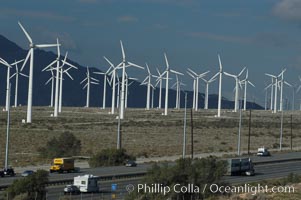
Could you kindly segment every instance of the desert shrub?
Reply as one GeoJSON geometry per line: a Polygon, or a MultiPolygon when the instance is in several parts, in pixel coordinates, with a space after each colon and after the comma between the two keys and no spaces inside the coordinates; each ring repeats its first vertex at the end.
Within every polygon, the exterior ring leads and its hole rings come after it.
{"type": "Polygon", "coordinates": [[[68,132],[64,132],[57,138],[55,138],[55,137],[48,141],[45,147],[42,147],[38,149],[39,152],[42,157],[50,158],[59,157],[64,157],[77,155],[80,153],[81,149],[81,141],[76,138],[72,133],[68,132]]]}
{"type": "Polygon", "coordinates": [[[7,189],[7,195],[8,195],[7,199],[20,199],[24,200],[39,199],[44,199],[46,196],[46,189],[45,185],[48,181],[48,172],[44,170],[38,170],[37,172],[27,177],[20,179],[15,180],[12,185],[10,185],[7,189]]]}
{"type": "Polygon", "coordinates": [[[89,163],[90,167],[110,166],[114,166],[123,165],[126,161],[127,160],[135,160],[135,157],[131,155],[127,154],[125,149],[117,149],[112,148],[108,149],[105,149],[98,153],[94,155],[89,159],[89,163]]]}
{"type": "MultiPolygon", "coordinates": [[[[213,183],[220,185],[222,185],[221,181],[221,177],[225,174],[226,170],[226,161],[218,160],[214,157],[207,157],[209,158],[195,159],[193,160],[189,158],[177,160],[176,165],[163,164],[159,165],[155,164],[148,171],[144,181],[141,181],[150,187],[154,183],[158,184],[162,184],[163,187],[166,186],[173,188],[175,184],[179,184],[182,186],[187,186],[188,184],[192,184],[199,187],[201,190],[205,183],[209,185],[213,183]]],[[[188,200],[204,199],[204,196],[209,197],[213,195],[208,191],[197,193],[177,193],[172,191],[164,196],[162,193],[146,193],[140,192],[139,195],[137,190],[133,191],[135,192],[129,194],[126,199],[130,200],[137,199],[151,199],[164,200],[168,199],[175,200],[175,199],[188,200]]]]}

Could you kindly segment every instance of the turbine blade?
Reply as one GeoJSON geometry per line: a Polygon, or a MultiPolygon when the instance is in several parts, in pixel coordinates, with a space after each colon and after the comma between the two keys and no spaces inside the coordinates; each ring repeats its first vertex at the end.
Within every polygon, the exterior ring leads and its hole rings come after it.
{"type": "Polygon", "coordinates": [[[19,74],[25,77],[29,78],[29,76],[22,73],[19,74]]]}
{"type": "Polygon", "coordinates": [[[148,64],[146,62],[146,66],[147,68],[148,74],[151,74],[148,64]]]}
{"type": "Polygon", "coordinates": [[[74,80],[72,76],[66,71],[65,73],[66,73],[68,77],[72,80],[74,80]]]}
{"type": "Polygon", "coordinates": [[[171,70],[169,71],[175,74],[181,75],[185,75],[183,73],[175,71],[176,70],[171,70]]]}
{"type": "Polygon", "coordinates": [[[224,74],[231,77],[236,78],[236,76],[228,73],[227,72],[223,72],[224,74]]]}
{"type": "Polygon", "coordinates": [[[245,66],[238,75],[237,77],[240,77],[246,68],[245,66]]]}
{"type": "Polygon", "coordinates": [[[122,53],[123,60],[125,60],[125,54],[123,44],[121,40],[120,41],[120,42],[122,53]]]}
{"type": "Polygon", "coordinates": [[[35,45],[35,47],[40,48],[54,47],[58,46],[56,45],[58,44],[38,44],[40,45],[35,45]]]}
{"type": "Polygon", "coordinates": [[[186,69],[196,77],[198,76],[196,72],[195,72],[189,68],[186,69]]]}
{"type": "Polygon", "coordinates": [[[248,81],[246,82],[248,83],[255,88],[255,86],[252,82],[248,81]]]}
{"type": "Polygon", "coordinates": [[[15,63],[10,64],[11,66],[19,64],[19,63],[24,61],[24,59],[22,59],[18,61],[13,62],[15,63]]]}
{"type": "Polygon", "coordinates": [[[199,74],[199,77],[203,77],[211,71],[206,71],[206,72],[199,74]]]}
{"type": "Polygon", "coordinates": [[[144,67],[138,65],[131,62],[128,62],[129,65],[137,68],[144,69],[144,67]]]}
{"type": "Polygon", "coordinates": [[[51,81],[53,77],[49,78],[45,84],[46,85],[51,81]]]}
{"type": "MultiPolygon", "coordinates": [[[[73,65],[66,61],[63,61],[63,63],[71,67],[71,68],[78,69],[77,67],[73,65]]],[[[70,68],[69,67],[69,69],[70,69],[70,68]]]]}
{"type": "Polygon", "coordinates": [[[81,84],[87,80],[88,78],[87,76],[85,79],[80,82],[80,84],[81,84]]]}
{"type": "Polygon", "coordinates": [[[104,59],[108,62],[110,66],[114,69],[114,66],[111,61],[104,56],[104,59]]]}
{"type": "Polygon", "coordinates": [[[273,78],[278,78],[276,76],[266,73],[264,74],[273,78]]]}
{"type": "Polygon", "coordinates": [[[218,54],[219,65],[220,71],[221,73],[223,69],[222,66],[220,55],[218,54]]]}
{"type": "Polygon", "coordinates": [[[33,43],[33,42],[30,36],[20,22],[18,22],[19,25],[24,33],[31,44],[33,43]]]}
{"type": "MultiPolygon", "coordinates": [[[[58,61],[56,60],[55,60],[52,62],[47,66],[43,69],[41,70],[44,71],[49,68],[53,66],[51,65],[53,65],[58,61]]],[[[21,70],[22,72],[22,69],[21,70]]]]}
{"type": "Polygon", "coordinates": [[[59,41],[57,37],[57,46],[58,58],[60,58],[60,52],[59,41]]]}
{"type": "Polygon", "coordinates": [[[12,76],[11,75],[9,79],[13,78],[16,74],[15,72],[12,76]]]}
{"type": "Polygon", "coordinates": [[[169,63],[165,52],[164,54],[166,65],[167,71],[169,68],[169,63]]]}
{"type": "Polygon", "coordinates": [[[24,62],[23,63],[23,64],[20,71],[22,71],[26,64],[28,59],[31,54],[31,51],[29,50],[24,62]]]}

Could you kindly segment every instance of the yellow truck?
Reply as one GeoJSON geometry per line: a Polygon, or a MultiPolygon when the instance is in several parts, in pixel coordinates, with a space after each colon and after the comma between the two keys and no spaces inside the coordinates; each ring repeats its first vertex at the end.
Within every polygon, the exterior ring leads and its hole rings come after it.
{"type": "Polygon", "coordinates": [[[50,173],[57,172],[61,173],[66,172],[74,172],[75,170],[74,163],[74,159],[72,158],[54,158],[51,165],[50,169],[50,173]]]}

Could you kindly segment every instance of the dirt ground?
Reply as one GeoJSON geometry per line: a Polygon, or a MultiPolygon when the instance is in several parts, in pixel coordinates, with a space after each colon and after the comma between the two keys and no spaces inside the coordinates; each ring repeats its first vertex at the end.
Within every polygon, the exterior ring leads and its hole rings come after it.
{"type": "MultiPolygon", "coordinates": [[[[9,157],[14,166],[39,163],[41,160],[38,156],[37,149],[45,145],[47,141],[63,132],[68,131],[72,133],[82,141],[82,148],[81,155],[85,156],[89,156],[105,148],[112,147],[116,147],[117,133],[117,114],[113,115],[109,114],[109,109],[103,110],[96,108],[78,108],[64,107],[62,112],[58,118],[51,117],[54,108],[44,107],[34,107],[33,111],[32,124],[23,124],[21,120],[26,118],[26,107],[11,108],[10,144],[9,157]]],[[[160,156],[181,155],[182,153],[184,118],[184,109],[178,110],[170,109],[167,117],[162,115],[163,110],[126,109],[125,118],[121,123],[122,131],[122,145],[128,152],[138,156],[152,157],[153,156],[160,156]]],[[[200,110],[196,112],[193,110],[193,133],[194,149],[195,153],[226,152],[236,151],[237,149],[239,118],[239,112],[235,113],[230,110],[222,110],[222,118],[215,117],[217,110],[200,110]]],[[[250,150],[256,150],[259,146],[264,146],[270,148],[279,148],[281,113],[272,114],[271,111],[266,111],[252,110],[251,115],[250,144],[250,150]]],[[[293,136],[292,140],[293,148],[301,147],[301,111],[284,111],[283,116],[283,138],[282,147],[290,147],[291,143],[291,130],[293,136]]],[[[244,111],[242,114],[241,147],[245,152],[248,148],[249,122],[250,111],[244,111]]],[[[7,112],[0,112],[0,161],[4,161],[6,134],[7,112]]],[[[191,110],[187,109],[187,151],[189,151],[191,143],[191,110]]]]}

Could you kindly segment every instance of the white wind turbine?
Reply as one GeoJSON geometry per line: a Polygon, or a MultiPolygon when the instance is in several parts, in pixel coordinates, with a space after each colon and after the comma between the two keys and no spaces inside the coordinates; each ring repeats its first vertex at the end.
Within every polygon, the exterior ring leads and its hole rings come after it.
{"type": "Polygon", "coordinates": [[[99,82],[98,80],[90,76],[90,74],[88,66],[87,67],[86,78],[79,83],[82,84],[86,81],[86,83],[83,88],[83,89],[87,88],[86,106],[84,106],[88,108],[89,107],[90,99],[90,88],[91,84],[100,84],[97,82],[99,82]]]}
{"type": "Polygon", "coordinates": [[[249,81],[248,76],[248,68],[246,72],[246,78],[240,82],[243,84],[244,84],[244,108],[242,109],[246,110],[246,105],[247,99],[246,95],[247,97],[247,85],[249,84],[254,87],[256,86],[251,82],[249,81]]]}
{"type": "Polygon", "coordinates": [[[7,68],[7,76],[6,91],[6,102],[5,111],[8,111],[10,106],[9,103],[10,86],[10,68],[12,68],[12,67],[9,63],[4,60],[5,59],[0,58],[0,63],[6,66],[7,68]]]}
{"type": "Polygon", "coordinates": [[[279,80],[278,80],[282,75],[285,71],[284,69],[278,76],[277,76],[270,74],[266,73],[264,74],[270,77],[272,77],[272,80],[275,79],[275,82],[273,83],[273,80],[272,83],[271,87],[273,87],[274,84],[274,86],[275,90],[274,99],[274,106],[273,104],[274,111],[272,112],[276,113],[277,111],[277,100],[278,96],[277,93],[279,85],[277,84],[279,84],[279,80]]]}
{"type": "Polygon", "coordinates": [[[78,69],[77,67],[73,65],[66,61],[67,60],[68,52],[66,52],[64,59],[62,62],[62,64],[60,68],[60,82],[59,99],[59,105],[58,112],[61,113],[62,111],[62,104],[63,88],[63,75],[66,74],[72,81],[73,79],[73,78],[69,73],[68,71],[73,68],[74,69],[78,69]],[[64,69],[64,67],[65,65],[67,65],[70,67],[66,69],[64,69]]]}
{"type": "Polygon", "coordinates": [[[208,95],[209,97],[209,84],[215,81],[217,79],[214,77],[210,78],[212,79],[207,80],[203,78],[201,78],[205,83],[205,96],[204,105],[204,109],[208,109],[209,100],[208,95]]]}
{"type": "Polygon", "coordinates": [[[163,76],[158,69],[159,68],[156,68],[158,75],[159,76],[153,75],[153,77],[157,78],[156,81],[156,83],[154,87],[156,87],[159,83],[159,97],[158,108],[160,109],[162,108],[161,103],[162,105],[162,81],[164,78],[163,76]]]}
{"type": "Polygon", "coordinates": [[[15,61],[15,63],[11,64],[12,66],[15,65],[16,71],[10,78],[10,79],[14,77],[14,76],[16,77],[15,80],[15,94],[14,103],[14,107],[17,107],[18,103],[18,89],[19,75],[23,76],[28,78],[28,76],[20,72],[17,64],[20,62],[24,61],[22,60],[18,61],[15,61]]]}
{"type": "Polygon", "coordinates": [[[153,75],[151,73],[148,65],[146,62],[146,66],[148,74],[146,78],[145,78],[141,84],[145,84],[147,87],[147,91],[146,106],[146,110],[149,110],[150,108],[150,101],[151,85],[151,79],[153,75]]]}
{"type": "Polygon", "coordinates": [[[11,78],[10,73],[10,68],[11,70],[12,66],[14,66],[23,61],[25,60],[23,59],[19,61],[15,61],[14,63],[10,64],[4,60],[5,59],[0,58],[0,63],[6,66],[7,68],[7,76],[6,91],[6,104],[5,111],[9,111],[8,110],[10,106],[9,99],[10,99],[9,94],[10,96],[10,80],[13,76],[11,78]]]}
{"type": "Polygon", "coordinates": [[[130,62],[128,62],[127,61],[128,65],[126,65],[126,59],[123,45],[121,39],[120,42],[122,53],[122,62],[119,64],[122,68],[122,82],[121,89],[120,108],[119,117],[120,119],[124,119],[124,115],[125,101],[125,91],[126,85],[125,87],[126,81],[125,83],[126,75],[126,67],[131,66],[138,67],[136,68],[144,69],[144,68],[140,66],[130,62]]]}
{"type": "Polygon", "coordinates": [[[46,71],[50,71],[51,72],[51,76],[45,83],[46,86],[51,80],[51,94],[50,107],[53,107],[53,98],[54,94],[53,96],[54,92],[54,82],[55,78],[53,70],[55,69],[52,67],[46,71]]]}
{"type": "Polygon", "coordinates": [[[215,79],[219,74],[219,88],[218,103],[218,112],[217,117],[220,117],[221,111],[221,106],[222,90],[222,79],[223,69],[219,53],[218,55],[219,65],[219,72],[212,77],[212,79],[215,79]]]}
{"type": "Polygon", "coordinates": [[[108,80],[107,81],[108,77],[107,79],[108,74],[110,71],[112,67],[111,64],[109,68],[106,72],[94,72],[92,73],[99,74],[100,74],[104,76],[103,80],[104,79],[103,94],[103,99],[102,103],[103,103],[102,109],[105,109],[106,105],[106,84],[108,80]]]}
{"type": "Polygon", "coordinates": [[[209,74],[209,71],[203,72],[205,73],[198,74],[189,68],[188,69],[188,70],[191,74],[188,75],[192,76],[190,75],[193,74],[195,78],[195,83],[194,98],[195,98],[194,103],[195,101],[194,107],[196,112],[198,110],[198,106],[199,92],[199,79],[204,77],[208,72],[209,74]]]}
{"type": "Polygon", "coordinates": [[[127,106],[128,104],[128,96],[129,92],[128,91],[128,87],[134,83],[134,81],[138,81],[138,79],[137,78],[133,78],[128,76],[126,72],[126,87],[125,102],[125,108],[129,107],[127,106]],[[129,83],[129,80],[131,80],[133,81],[129,83]]]}
{"type": "Polygon", "coordinates": [[[111,110],[110,114],[114,114],[115,112],[115,94],[116,96],[115,92],[116,76],[117,65],[116,67],[109,61],[111,60],[108,60],[105,56],[104,58],[109,64],[112,69],[112,71],[108,74],[112,76],[111,77],[110,83],[113,83],[111,84],[112,86],[112,95],[111,110]]]}
{"type": "Polygon", "coordinates": [[[32,39],[19,21],[18,23],[28,40],[30,44],[29,45],[29,50],[22,67],[21,66],[21,71],[22,71],[26,64],[30,56],[29,80],[28,92],[27,111],[27,118],[26,122],[29,123],[33,122],[32,121],[32,99],[33,89],[32,91],[33,85],[33,77],[34,53],[34,49],[36,48],[40,48],[53,47],[60,46],[60,44],[39,44],[37,45],[33,43],[32,39]]]}
{"type": "Polygon", "coordinates": [[[284,80],[284,73],[286,70],[285,68],[283,71],[282,69],[281,76],[281,80],[279,81],[280,85],[280,103],[279,107],[280,105],[279,111],[282,111],[283,109],[283,88],[284,84],[285,84],[290,87],[292,87],[292,85],[285,81],[284,80]]]}
{"type": "Polygon", "coordinates": [[[234,112],[238,112],[237,111],[239,108],[239,97],[240,87],[239,89],[240,85],[239,87],[240,81],[240,77],[244,71],[245,69],[244,67],[238,75],[236,75],[230,74],[226,72],[224,72],[224,74],[231,77],[235,79],[235,105],[234,112]]]}
{"type": "Polygon", "coordinates": [[[173,85],[172,88],[175,88],[176,86],[176,107],[174,108],[179,109],[180,109],[180,105],[181,93],[181,86],[185,86],[187,85],[181,82],[183,81],[180,81],[177,74],[176,75],[176,81],[173,85]]]}
{"type": "Polygon", "coordinates": [[[195,109],[195,107],[196,101],[195,103],[196,97],[196,83],[197,77],[196,77],[191,73],[188,71],[187,70],[187,74],[193,78],[193,103],[192,108],[195,109]]]}
{"type": "Polygon", "coordinates": [[[166,75],[166,86],[165,90],[166,88],[165,97],[165,106],[164,115],[167,116],[168,106],[168,95],[169,85],[168,87],[169,83],[169,74],[170,72],[176,74],[181,75],[185,75],[182,73],[178,72],[171,69],[170,68],[166,54],[165,52],[164,55],[166,64],[166,68],[162,75],[162,77],[165,73],[166,75]]]}

